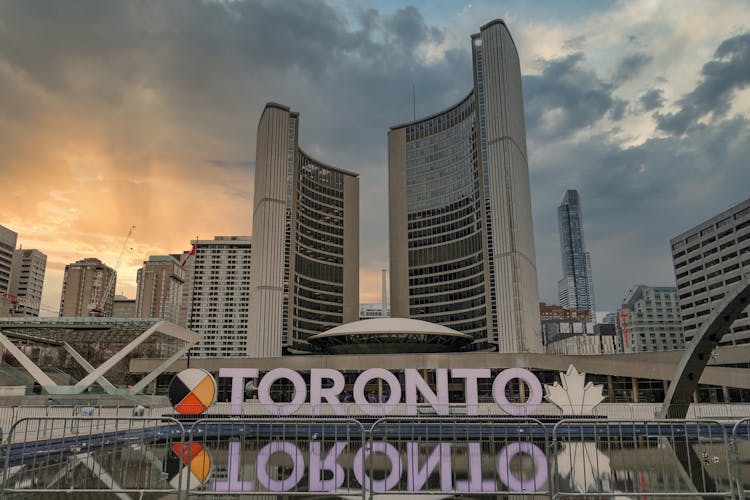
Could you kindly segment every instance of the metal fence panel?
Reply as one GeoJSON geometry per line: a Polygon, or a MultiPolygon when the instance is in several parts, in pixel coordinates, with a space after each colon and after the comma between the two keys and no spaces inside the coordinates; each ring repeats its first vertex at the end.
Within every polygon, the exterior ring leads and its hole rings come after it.
{"type": "Polygon", "coordinates": [[[730,448],[732,454],[733,468],[732,473],[735,485],[739,498],[743,499],[750,498],[750,418],[744,418],[735,423],[732,429],[730,448]]]}
{"type": "Polygon", "coordinates": [[[401,496],[412,495],[436,495],[489,494],[545,496],[549,494],[548,467],[548,453],[549,443],[544,425],[540,420],[529,418],[426,417],[414,418],[387,417],[378,420],[372,425],[363,461],[367,472],[366,485],[371,499],[375,493],[401,496]]]}
{"type": "Polygon", "coordinates": [[[553,497],[616,496],[640,496],[645,497],[691,495],[706,497],[732,497],[732,486],[727,431],[720,422],[705,420],[632,420],[626,421],[569,419],[555,423],[552,433],[553,453],[551,475],[552,479],[553,497]]]}
{"type": "Polygon", "coordinates": [[[357,469],[353,460],[356,454],[365,444],[365,429],[358,420],[344,418],[285,417],[277,418],[201,418],[189,428],[189,442],[187,448],[191,463],[191,473],[184,480],[183,487],[192,495],[267,495],[272,494],[295,495],[334,494],[365,498],[361,483],[362,471],[357,469]],[[196,463],[192,466],[192,457],[197,457],[196,463]]]}
{"type": "Polygon", "coordinates": [[[27,417],[17,421],[10,429],[3,451],[4,467],[2,475],[2,493],[56,492],[77,493],[119,493],[136,492],[177,493],[183,472],[180,468],[173,478],[165,474],[169,452],[176,445],[185,441],[184,427],[174,419],[90,417],[27,417]]]}
{"type": "Polygon", "coordinates": [[[463,495],[583,497],[646,497],[673,496],[750,498],[750,418],[728,421],[582,418],[572,417],[509,418],[466,416],[370,416],[358,419],[335,416],[230,417],[217,415],[195,416],[189,427],[184,418],[161,417],[161,408],[82,406],[74,407],[21,407],[0,411],[0,422],[16,422],[5,428],[0,454],[2,493],[64,492],[81,493],[171,493],[183,498],[189,495],[282,495],[371,497],[375,495],[463,495]]]}

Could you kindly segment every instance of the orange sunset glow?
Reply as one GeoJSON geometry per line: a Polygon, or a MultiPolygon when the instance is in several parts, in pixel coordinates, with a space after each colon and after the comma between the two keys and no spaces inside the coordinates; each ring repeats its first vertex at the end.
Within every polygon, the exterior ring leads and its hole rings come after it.
{"type": "Polygon", "coordinates": [[[388,127],[437,112],[463,98],[473,85],[470,36],[488,20],[503,17],[510,24],[521,62],[539,299],[557,303],[560,257],[556,209],[566,188],[577,188],[585,202],[586,243],[591,253],[598,307],[603,311],[619,308],[624,293],[634,282],[675,282],[667,241],[681,231],[747,197],[750,108],[747,71],[750,42],[747,2],[728,0],[718,9],[706,2],[688,0],[680,10],[665,2],[642,1],[569,5],[518,2],[435,5],[421,0],[413,3],[210,1],[0,2],[0,224],[18,233],[18,246],[38,249],[48,256],[42,304],[46,316],[58,310],[64,265],[92,256],[114,267],[130,226],[137,226],[118,270],[116,293],[135,298],[137,270],[149,256],[183,252],[195,236],[250,235],[257,125],[266,102],[279,102],[300,113],[299,146],[321,162],[360,174],[360,303],[381,302],[380,270],[388,267],[388,127]]]}

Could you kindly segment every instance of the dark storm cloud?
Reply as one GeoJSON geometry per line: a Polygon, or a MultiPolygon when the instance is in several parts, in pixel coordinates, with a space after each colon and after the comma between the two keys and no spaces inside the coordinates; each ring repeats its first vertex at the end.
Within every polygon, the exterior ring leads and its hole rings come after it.
{"type": "Polygon", "coordinates": [[[649,111],[660,108],[662,107],[665,101],[662,89],[651,89],[640,96],[639,101],[642,107],[645,111],[649,111]]]}
{"type": "Polygon", "coordinates": [[[565,41],[562,48],[565,50],[576,51],[581,51],[586,41],[586,37],[582,35],[575,37],[571,38],[565,41]]]}
{"type": "Polygon", "coordinates": [[[556,296],[556,279],[560,278],[559,249],[555,212],[566,188],[578,188],[582,198],[587,248],[591,253],[597,303],[601,310],[610,310],[618,305],[628,289],[637,283],[674,285],[669,239],[747,197],[750,174],[746,158],[750,156],[750,122],[741,116],[709,126],[694,127],[684,135],[650,139],[638,146],[621,148],[601,135],[575,143],[560,142],[541,146],[532,155],[532,186],[540,291],[543,299],[554,300],[556,296]]]}
{"type": "Polygon", "coordinates": [[[680,108],[676,113],[663,114],[659,113],[654,114],[660,129],[670,133],[683,134],[699,120],[709,114],[714,119],[724,117],[730,108],[732,98],[736,90],[744,89],[750,82],[750,32],[726,40],[720,44],[714,55],[714,59],[704,64],[701,71],[702,80],[693,91],[686,95],[677,102],[680,108]]]}
{"type": "Polygon", "coordinates": [[[638,76],[645,66],[652,61],[653,57],[650,55],[643,53],[635,53],[627,56],[620,60],[615,70],[613,78],[613,82],[621,83],[634,78],[638,76]]]}
{"type": "MultiPolygon", "coordinates": [[[[360,173],[362,206],[387,207],[386,193],[382,189],[386,179],[386,137],[388,126],[412,119],[412,85],[416,86],[417,114],[429,114],[458,100],[471,88],[470,40],[460,52],[450,51],[435,64],[425,64],[418,52],[423,43],[442,41],[443,31],[426,23],[418,9],[409,6],[387,14],[373,9],[345,11],[317,1],[273,2],[216,2],[187,0],[170,2],[69,1],[64,3],[22,2],[0,3],[0,102],[13,118],[0,115],[0,129],[31,130],[39,118],[59,114],[75,118],[80,125],[91,124],[106,138],[111,154],[132,159],[122,174],[149,176],[154,157],[177,157],[185,178],[209,165],[230,170],[248,169],[248,187],[252,181],[252,165],[241,158],[254,157],[256,126],[265,102],[278,101],[301,113],[301,146],[318,159],[360,173]]],[[[388,259],[381,243],[385,238],[387,211],[366,210],[362,213],[364,261],[388,259]]],[[[7,145],[0,137],[0,166],[5,158],[20,157],[17,145],[7,145]]],[[[249,231],[238,226],[237,234],[249,231]]]]}
{"type": "MultiPolygon", "coordinates": [[[[746,87],[750,79],[750,33],[726,40],[717,48],[713,59],[703,66],[701,83],[678,102],[681,110],[671,115],[655,114],[660,129],[675,135],[650,139],[637,146],[622,148],[605,133],[573,142],[570,131],[590,126],[608,113],[613,121],[623,116],[627,104],[611,96],[612,88],[630,74],[636,74],[652,59],[648,56],[626,58],[619,64],[611,85],[579,66],[583,56],[578,54],[548,63],[540,76],[525,78],[529,139],[535,148],[530,151],[530,159],[539,280],[542,299],[555,301],[560,269],[555,210],[567,188],[578,188],[582,195],[586,242],[591,253],[597,303],[602,311],[618,307],[628,288],[638,283],[674,285],[669,239],[747,197],[750,178],[747,160],[750,155],[750,122],[744,117],[726,118],[735,91],[746,87]],[[546,128],[543,119],[547,116],[566,127],[546,128]],[[711,115],[710,124],[697,124],[697,119],[711,115]],[[569,84],[570,75],[576,75],[577,89],[569,84]],[[590,110],[581,109],[582,102],[590,102],[590,110]]],[[[659,110],[664,104],[663,89],[656,88],[643,93],[637,101],[643,111],[659,110]]]]}
{"type": "Polygon", "coordinates": [[[617,121],[621,120],[624,116],[627,108],[628,102],[622,99],[615,99],[612,107],[610,111],[610,116],[613,121],[617,121]]]}
{"type": "MultiPolygon", "coordinates": [[[[379,269],[387,260],[387,127],[412,119],[412,85],[416,87],[416,116],[431,114],[458,101],[472,88],[470,42],[429,64],[419,56],[422,45],[442,41],[443,31],[426,23],[418,8],[408,7],[388,13],[373,9],[339,8],[311,0],[289,2],[133,1],[0,2],[0,173],[30,187],[64,163],[54,155],[67,144],[42,147],[45,138],[56,138],[73,129],[99,138],[98,145],[123,178],[153,179],[165,157],[174,168],[158,187],[173,186],[206,171],[231,173],[217,188],[217,199],[201,198],[213,208],[204,217],[225,221],[249,212],[257,124],[265,102],[278,101],[301,113],[300,143],[306,151],[321,161],[360,173],[361,265],[379,269]],[[224,197],[242,200],[218,213],[224,197]]],[[[523,77],[540,288],[545,300],[556,302],[556,282],[560,275],[555,210],[567,188],[578,188],[583,198],[587,242],[593,258],[598,304],[611,309],[633,283],[673,282],[667,239],[746,196],[750,181],[746,158],[750,157],[749,123],[742,119],[724,119],[733,92],[748,83],[748,34],[725,41],[704,68],[702,83],[680,101],[680,112],[660,117],[662,130],[684,130],[685,136],[650,140],[639,146],[622,150],[606,135],[572,141],[576,131],[593,128],[605,117],[616,121],[635,109],[657,110],[664,100],[660,89],[648,90],[634,106],[612,94],[620,80],[607,81],[586,67],[583,52],[543,62],[541,74],[523,77]],[[692,122],[711,111],[716,119],[708,126],[675,128],[675,123],[692,122]]],[[[614,74],[625,79],[647,66],[649,56],[638,53],[619,62],[614,74]]],[[[203,194],[209,186],[187,187],[167,203],[183,200],[175,212],[191,213],[195,191],[203,194]]],[[[147,204],[123,195],[121,213],[142,210],[144,221],[154,217],[147,204]]],[[[29,191],[2,194],[9,203],[26,206],[29,191]]],[[[180,220],[185,241],[194,236],[191,218],[180,220]]],[[[231,230],[235,235],[250,232],[244,218],[231,230]]],[[[580,50],[586,40],[582,37],[566,42],[569,49],[580,50]]],[[[55,187],[66,183],[71,172],[59,170],[55,187]]],[[[161,200],[165,190],[151,196],[161,200]]]]}
{"type": "Polygon", "coordinates": [[[603,81],[593,72],[583,67],[584,54],[580,52],[562,58],[544,61],[541,75],[528,75],[523,78],[528,133],[544,140],[559,139],[571,136],[578,130],[591,126],[619,104],[612,96],[613,86],[603,81]]]}

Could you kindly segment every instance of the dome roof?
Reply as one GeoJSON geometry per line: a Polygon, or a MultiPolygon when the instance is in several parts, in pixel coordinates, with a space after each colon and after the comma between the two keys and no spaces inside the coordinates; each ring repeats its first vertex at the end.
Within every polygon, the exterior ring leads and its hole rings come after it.
{"type": "Polygon", "coordinates": [[[454,351],[473,340],[472,336],[441,325],[419,320],[403,318],[388,318],[384,317],[356,321],[333,328],[327,331],[308,337],[310,342],[328,351],[336,353],[386,353],[409,352],[437,352],[454,351]]]}
{"type": "Polygon", "coordinates": [[[364,334],[373,335],[395,333],[410,333],[444,335],[471,338],[471,336],[441,325],[415,319],[383,317],[356,321],[336,327],[319,334],[314,335],[311,339],[354,334],[364,334]]]}

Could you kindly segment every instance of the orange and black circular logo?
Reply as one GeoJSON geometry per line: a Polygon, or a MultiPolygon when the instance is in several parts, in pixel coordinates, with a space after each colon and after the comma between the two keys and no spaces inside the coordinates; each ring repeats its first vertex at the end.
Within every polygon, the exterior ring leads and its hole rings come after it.
{"type": "Polygon", "coordinates": [[[217,390],[216,383],[212,375],[203,369],[190,368],[180,372],[174,377],[170,383],[168,395],[170,402],[178,413],[185,415],[195,415],[203,413],[215,401],[217,390]]]}
{"type": "Polygon", "coordinates": [[[193,489],[205,483],[211,472],[211,458],[208,452],[201,443],[177,443],[172,445],[169,450],[164,462],[164,471],[171,486],[176,489],[193,489]]]}

